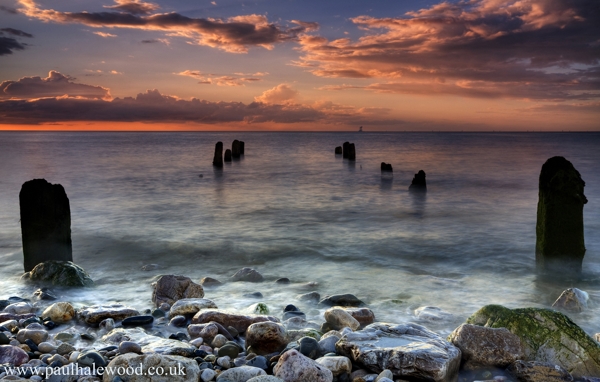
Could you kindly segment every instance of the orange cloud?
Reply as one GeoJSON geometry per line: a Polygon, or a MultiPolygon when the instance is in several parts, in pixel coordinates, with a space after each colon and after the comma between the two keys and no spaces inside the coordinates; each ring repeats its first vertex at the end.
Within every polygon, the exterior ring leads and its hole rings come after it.
{"type": "Polygon", "coordinates": [[[24,77],[16,81],[5,81],[0,84],[0,99],[33,99],[49,97],[61,97],[91,99],[110,99],[111,97],[108,89],[98,86],[75,83],[71,78],[56,71],[50,71],[48,77],[42,78],[37,76],[33,77],[24,77]]]}
{"type": "Polygon", "coordinates": [[[600,13],[594,2],[566,2],[559,0],[470,0],[453,3],[445,2],[395,18],[356,17],[350,20],[365,34],[357,40],[346,38],[330,40],[320,36],[304,35],[299,37],[301,60],[295,63],[320,77],[366,79],[385,79],[387,83],[328,87],[329,91],[351,88],[362,88],[373,91],[408,94],[436,94],[491,98],[525,98],[543,100],[600,98],[600,54],[597,48],[600,37],[600,13]]]}
{"type": "Polygon", "coordinates": [[[150,13],[157,9],[152,4],[139,1],[118,1],[116,6],[110,8],[124,12],[63,12],[50,9],[41,9],[34,0],[17,0],[20,6],[19,11],[29,17],[48,22],[81,24],[93,27],[122,28],[163,31],[172,36],[187,38],[197,45],[209,46],[233,53],[246,53],[251,46],[258,46],[268,49],[273,49],[273,44],[296,40],[299,34],[315,28],[315,24],[294,21],[297,27],[285,28],[269,22],[266,16],[260,15],[245,15],[232,17],[225,20],[208,18],[190,18],[177,13],[150,13]]]}
{"type": "Polygon", "coordinates": [[[298,95],[298,91],[292,89],[289,85],[285,84],[280,84],[273,88],[268,90],[264,91],[261,96],[254,97],[256,102],[261,102],[267,104],[290,104],[296,99],[298,95]]]}
{"type": "Polygon", "coordinates": [[[247,76],[242,73],[235,73],[235,75],[225,75],[205,74],[199,71],[186,70],[175,74],[179,75],[191,77],[197,80],[201,84],[215,84],[219,86],[243,86],[247,83],[256,82],[263,80],[259,76],[265,75],[262,73],[255,73],[254,77],[250,76],[247,76]]]}

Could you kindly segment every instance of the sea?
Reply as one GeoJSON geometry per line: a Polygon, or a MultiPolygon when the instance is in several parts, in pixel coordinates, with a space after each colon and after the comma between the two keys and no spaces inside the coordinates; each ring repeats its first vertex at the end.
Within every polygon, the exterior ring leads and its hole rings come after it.
{"type": "Polygon", "coordinates": [[[565,288],[575,287],[589,293],[588,308],[581,313],[566,313],[590,335],[600,332],[600,133],[514,133],[236,132],[0,132],[0,300],[14,295],[30,299],[37,286],[22,283],[23,263],[18,192],[25,181],[38,178],[63,185],[70,200],[74,261],[85,269],[96,282],[93,288],[54,290],[60,299],[80,305],[123,303],[143,311],[151,307],[152,283],[162,274],[186,275],[198,283],[205,276],[223,281],[223,286],[205,289],[206,296],[223,309],[252,313],[259,301],[267,305],[272,315],[280,316],[286,304],[294,304],[316,322],[323,322],[324,308],[297,299],[300,294],[317,291],[321,296],[352,293],[371,307],[378,321],[397,323],[417,322],[445,336],[486,304],[500,304],[511,308],[530,307],[550,308],[565,288]],[[544,162],[552,156],[563,156],[573,163],[586,183],[584,215],[586,252],[581,279],[540,279],[535,272],[535,232],[539,173],[544,162]],[[212,165],[215,143],[220,140],[229,149],[234,139],[245,141],[245,155],[217,170],[212,165]],[[229,278],[242,267],[253,267],[266,278],[262,283],[232,282],[229,278]],[[427,193],[417,194],[407,191],[413,177],[420,169],[426,172],[427,193]],[[334,155],[334,149],[347,141],[356,144],[356,162],[334,155]],[[419,318],[416,310],[433,306],[443,313],[419,318]],[[380,162],[392,163],[393,174],[381,174],[380,162]],[[292,281],[285,286],[274,281],[285,277],[292,281]]]}

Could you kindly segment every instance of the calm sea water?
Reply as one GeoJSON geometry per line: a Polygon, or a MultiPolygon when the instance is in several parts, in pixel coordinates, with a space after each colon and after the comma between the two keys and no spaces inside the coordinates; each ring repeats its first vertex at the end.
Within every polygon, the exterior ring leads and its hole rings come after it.
{"type": "Polygon", "coordinates": [[[151,282],[160,274],[184,274],[197,281],[206,275],[224,281],[242,266],[253,266],[268,279],[263,284],[231,283],[205,292],[222,308],[251,311],[257,301],[242,295],[258,291],[264,295],[263,300],[277,315],[287,303],[295,303],[316,321],[324,311],[297,301],[295,296],[315,289],[322,295],[351,292],[368,303],[380,321],[399,322],[415,321],[414,309],[433,305],[453,314],[442,321],[421,323],[446,335],[480,307],[492,303],[515,307],[549,307],[565,287],[577,287],[590,293],[590,307],[585,313],[569,315],[590,334],[600,331],[600,134],[596,133],[241,133],[115,133],[1,132],[0,143],[0,299],[14,295],[29,296],[35,288],[21,283],[22,259],[18,196],[22,182],[39,177],[64,186],[71,202],[74,260],[89,272],[98,285],[89,290],[59,291],[64,299],[78,303],[123,302],[140,309],[151,307],[151,282]],[[534,261],[537,185],[541,164],[552,155],[566,156],[582,174],[589,203],[584,208],[586,251],[583,281],[539,281],[535,275],[534,261]],[[235,138],[245,141],[246,153],[242,159],[226,165],[222,171],[212,169],[213,145],[220,140],[227,148],[235,138]],[[425,197],[407,193],[413,174],[422,169],[427,173],[428,191],[425,197]],[[354,164],[334,155],[334,148],[346,141],[355,142],[358,157],[354,164]],[[393,179],[382,179],[379,167],[382,160],[394,165],[393,179]],[[289,287],[274,284],[280,276],[293,280],[289,287]],[[161,268],[148,272],[140,270],[144,264],[158,264],[161,268]]]}

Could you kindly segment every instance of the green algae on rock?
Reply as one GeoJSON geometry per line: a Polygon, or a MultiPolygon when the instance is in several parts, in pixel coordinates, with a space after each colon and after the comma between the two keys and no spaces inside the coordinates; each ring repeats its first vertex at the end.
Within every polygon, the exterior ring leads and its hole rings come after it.
{"type": "Polygon", "coordinates": [[[514,334],[520,337],[524,350],[526,359],[530,361],[547,362],[563,367],[575,377],[600,375],[600,345],[595,341],[565,315],[554,310],[534,308],[509,309],[499,305],[487,305],[480,309],[467,319],[468,324],[497,328],[505,328],[514,334]]]}
{"type": "Polygon", "coordinates": [[[22,277],[22,280],[29,281],[38,281],[51,283],[51,284],[56,286],[77,287],[86,287],[94,285],[93,281],[89,275],[84,269],[70,261],[46,261],[35,266],[30,272],[26,272],[22,277]]]}
{"type": "Polygon", "coordinates": [[[562,157],[555,156],[547,160],[542,167],[539,179],[539,197],[537,213],[536,236],[536,265],[541,272],[580,272],[585,252],[583,216],[583,206],[588,202],[583,192],[585,184],[580,174],[569,161],[562,157]]]}

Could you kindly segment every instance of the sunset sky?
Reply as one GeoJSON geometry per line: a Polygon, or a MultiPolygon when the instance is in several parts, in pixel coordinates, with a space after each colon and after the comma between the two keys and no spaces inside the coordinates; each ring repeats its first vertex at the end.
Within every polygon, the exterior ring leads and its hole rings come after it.
{"type": "Polygon", "coordinates": [[[28,129],[123,130],[279,130],[299,131],[354,130],[377,131],[486,130],[600,131],[600,7],[597,0],[468,0],[458,1],[404,0],[400,1],[274,0],[241,1],[225,0],[179,0],[146,2],[141,0],[0,0],[0,130],[28,129]]]}

